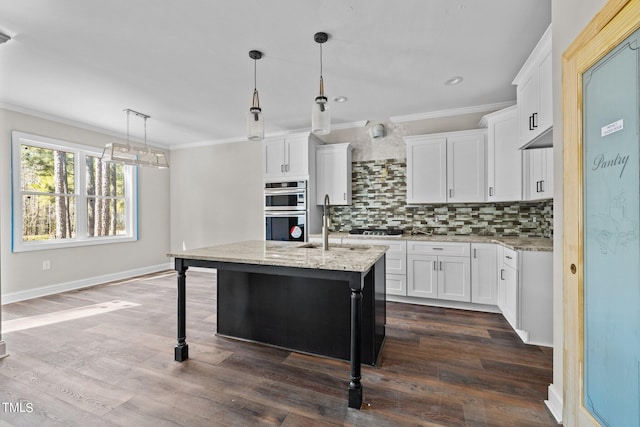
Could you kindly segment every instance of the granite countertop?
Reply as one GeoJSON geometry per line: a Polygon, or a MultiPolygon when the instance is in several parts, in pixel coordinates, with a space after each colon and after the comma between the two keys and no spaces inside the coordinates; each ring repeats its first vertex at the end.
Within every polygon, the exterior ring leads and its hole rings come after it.
{"type": "Polygon", "coordinates": [[[385,254],[388,247],[381,245],[341,244],[330,244],[329,250],[323,250],[321,244],[298,242],[260,241],[245,241],[169,253],[170,257],[234,263],[302,268],[360,272],[366,272],[385,254]]]}
{"type": "MultiPolygon", "coordinates": [[[[371,236],[353,235],[346,232],[333,232],[329,234],[329,238],[352,239],[368,239],[401,240],[423,241],[444,242],[481,243],[493,243],[498,244],[516,251],[553,251],[553,239],[549,238],[535,237],[505,236],[460,235],[446,235],[404,234],[400,236],[371,236]]],[[[309,236],[312,237],[321,237],[320,233],[309,236]]]]}

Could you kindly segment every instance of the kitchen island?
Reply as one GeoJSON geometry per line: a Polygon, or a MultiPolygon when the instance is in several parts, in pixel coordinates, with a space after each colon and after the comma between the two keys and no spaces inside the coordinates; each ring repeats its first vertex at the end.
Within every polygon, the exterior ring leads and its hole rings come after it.
{"type": "Polygon", "coordinates": [[[345,245],[331,245],[329,250],[323,250],[321,245],[299,242],[247,241],[169,253],[175,260],[178,290],[177,343],[174,352],[174,360],[182,362],[189,357],[186,339],[186,272],[189,267],[217,268],[217,333],[221,335],[349,361],[350,365],[350,377],[348,389],[348,407],[360,409],[362,402],[361,363],[375,365],[380,355],[385,335],[386,310],[385,279],[385,246],[345,245]]]}

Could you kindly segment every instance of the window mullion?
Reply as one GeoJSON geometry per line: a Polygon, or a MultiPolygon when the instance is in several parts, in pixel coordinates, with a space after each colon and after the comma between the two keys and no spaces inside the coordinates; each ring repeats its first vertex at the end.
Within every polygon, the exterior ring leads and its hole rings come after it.
{"type": "Polygon", "coordinates": [[[86,175],[85,171],[86,165],[86,154],[83,152],[77,152],[78,160],[75,165],[76,187],[76,234],[78,239],[86,240],[88,235],[87,228],[87,209],[86,186],[86,175]]]}

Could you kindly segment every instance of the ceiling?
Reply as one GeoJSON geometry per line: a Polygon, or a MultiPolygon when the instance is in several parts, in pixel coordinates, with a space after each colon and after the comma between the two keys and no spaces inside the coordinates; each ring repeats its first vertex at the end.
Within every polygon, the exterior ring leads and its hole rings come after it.
{"type": "MultiPolygon", "coordinates": [[[[205,143],[244,139],[246,115],[251,104],[254,64],[247,53],[254,48],[263,52],[263,58],[257,62],[257,85],[265,119],[266,136],[310,128],[311,105],[318,91],[320,50],[312,35],[320,30],[329,33],[329,41],[323,45],[323,73],[326,93],[329,98],[333,124],[348,124],[516,100],[513,79],[551,20],[551,0],[404,0],[400,2],[377,0],[245,0],[223,1],[197,0],[180,1],[158,0],[1,0],[0,5],[0,31],[13,38],[0,46],[0,107],[32,112],[120,135],[126,134],[126,107],[152,116],[147,123],[149,142],[169,148],[205,143]],[[452,76],[464,76],[463,82],[452,87],[443,83],[452,76]],[[335,96],[347,96],[347,103],[334,103],[335,96]]],[[[137,138],[143,134],[141,121],[131,120],[131,136],[137,138]]]]}

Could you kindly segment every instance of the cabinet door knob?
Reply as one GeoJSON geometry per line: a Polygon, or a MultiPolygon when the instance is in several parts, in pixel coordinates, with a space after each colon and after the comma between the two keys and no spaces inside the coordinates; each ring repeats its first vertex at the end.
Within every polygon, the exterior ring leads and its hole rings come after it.
{"type": "Polygon", "coordinates": [[[451,189],[449,189],[449,198],[452,198],[453,196],[453,190],[451,189]]]}
{"type": "Polygon", "coordinates": [[[473,257],[474,259],[477,258],[477,252],[476,254],[477,249],[475,248],[474,247],[473,253],[473,257]]]}
{"type": "Polygon", "coordinates": [[[570,266],[570,270],[572,274],[576,274],[577,270],[577,269],[576,265],[572,263],[570,266]]]}
{"type": "Polygon", "coordinates": [[[534,130],[533,125],[533,115],[532,115],[530,116],[529,117],[529,129],[530,131],[534,130]]]}
{"type": "Polygon", "coordinates": [[[433,261],[433,267],[434,271],[437,271],[437,265],[436,261],[433,261]]]}
{"type": "Polygon", "coordinates": [[[537,118],[538,114],[537,112],[532,114],[532,121],[533,127],[534,129],[538,127],[538,122],[537,118]]]}
{"type": "Polygon", "coordinates": [[[440,271],[442,271],[442,262],[439,262],[440,266],[440,271]]]}
{"type": "Polygon", "coordinates": [[[500,280],[505,280],[504,277],[504,269],[501,269],[500,272],[500,280]]]}
{"type": "Polygon", "coordinates": [[[540,192],[544,192],[545,191],[544,188],[544,180],[541,180],[540,183],[540,192]]]}
{"type": "Polygon", "coordinates": [[[493,187],[489,187],[489,196],[493,196],[493,187]]]}

